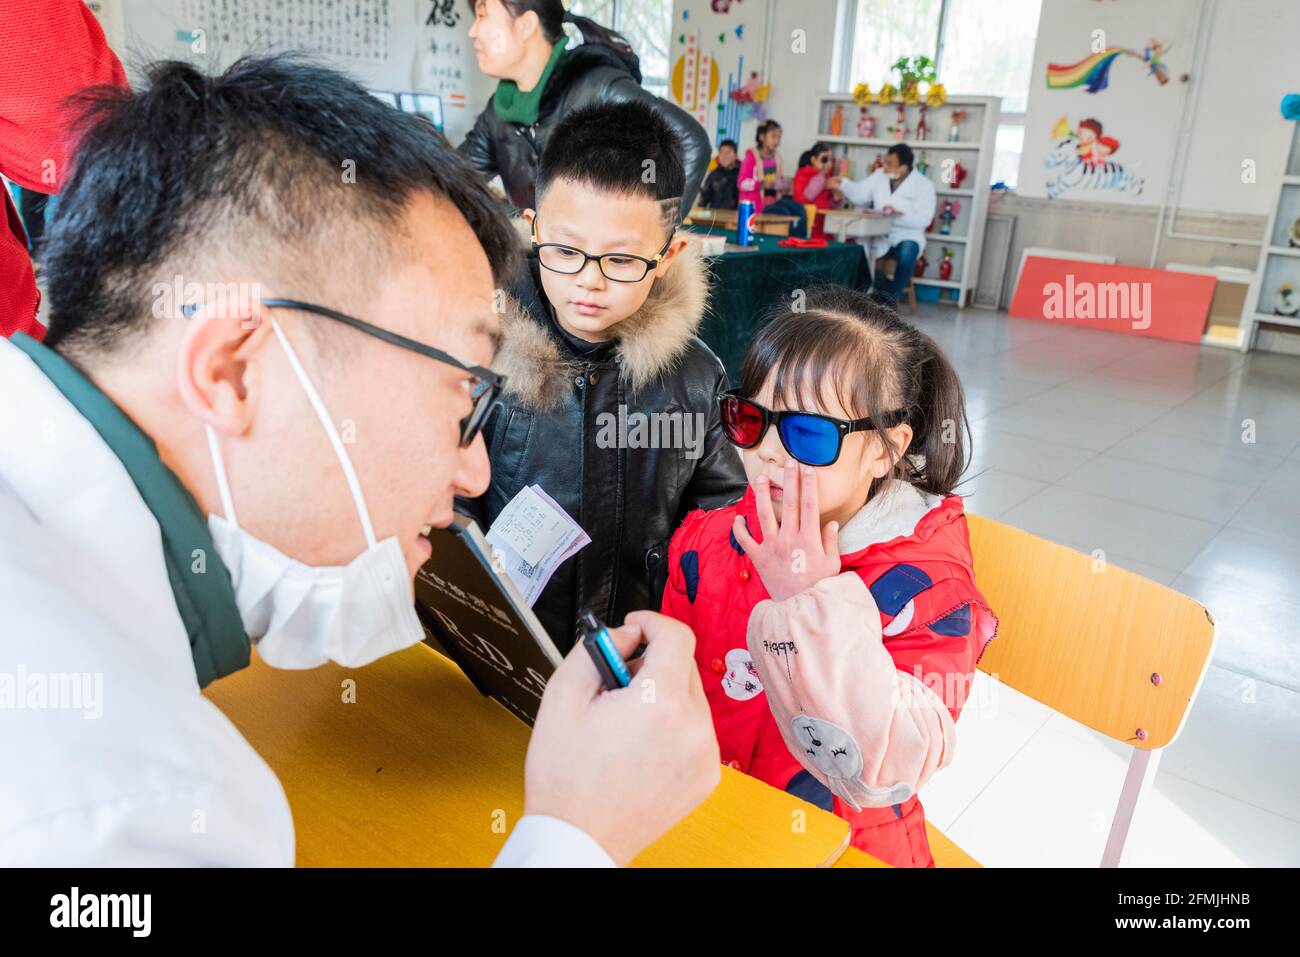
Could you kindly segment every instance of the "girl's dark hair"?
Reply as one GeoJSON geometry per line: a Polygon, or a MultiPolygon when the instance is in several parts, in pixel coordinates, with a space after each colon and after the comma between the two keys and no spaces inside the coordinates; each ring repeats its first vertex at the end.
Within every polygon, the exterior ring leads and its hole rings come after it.
{"type": "Polygon", "coordinates": [[[907,449],[895,448],[882,429],[875,430],[894,461],[890,474],[872,483],[869,499],[887,478],[903,479],[925,493],[942,496],[952,494],[968,464],[970,443],[963,389],[955,369],[932,339],[863,292],[833,285],[808,290],[804,311],[782,309],[775,314],[748,345],[739,382],[742,396],[756,397],[771,376],[774,396],[787,408],[825,410],[826,396],[833,395],[854,418],[871,417],[894,410],[903,410],[914,435],[907,449]]]}
{"type": "Polygon", "coordinates": [[[821,154],[830,150],[830,146],[823,142],[817,140],[810,149],[802,153],[799,158],[798,167],[801,168],[810,164],[813,158],[821,154]]]}
{"type": "Polygon", "coordinates": [[[763,148],[763,138],[769,131],[782,129],[781,125],[775,119],[768,119],[761,122],[756,130],[755,137],[756,147],[763,148]]]}
{"type": "MultiPolygon", "coordinates": [[[[582,34],[583,42],[602,45],[612,49],[639,74],[639,59],[626,39],[621,34],[600,25],[586,17],[566,12],[562,0],[500,0],[514,20],[530,11],[538,16],[545,40],[553,46],[563,36],[563,23],[568,22],[574,23],[582,34]]],[[[477,13],[477,0],[467,0],[472,13],[477,13]]]]}

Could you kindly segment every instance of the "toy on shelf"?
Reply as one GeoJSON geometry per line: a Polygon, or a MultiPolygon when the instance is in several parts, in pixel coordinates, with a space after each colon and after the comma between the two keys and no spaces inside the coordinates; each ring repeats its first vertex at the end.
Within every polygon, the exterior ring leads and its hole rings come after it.
{"type": "Polygon", "coordinates": [[[919,142],[928,139],[928,129],[926,117],[927,107],[923,102],[919,107],[919,120],[916,133],[916,138],[919,142]]]}
{"type": "Polygon", "coordinates": [[[929,165],[926,151],[922,151],[917,155],[916,168],[919,173],[924,176],[928,174],[929,165]]]}
{"type": "Polygon", "coordinates": [[[837,104],[834,109],[830,121],[829,133],[833,136],[838,136],[842,135],[843,125],[843,105],[837,104]]]}
{"type": "Polygon", "coordinates": [[[951,227],[953,221],[960,211],[960,203],[956,201],[946,200],[939,216],[939,233],[943,235],[947,235],[951,234],[951,227]]]}
{"type": "Polygon", "coordinates": [[[1293,222],[1289,232],[1288,243],[1288,247],[1300,247],[1300,217],[1293,222]]]}
{"type": "Polygon", "coordinates": [[[967,111],[959,109],[953,111],[952,118],[952,124],[949,131],[948,138],[948,142],[959,142],[961,137],[961,125],[967,117],[967,111]]]}
{"type": "Polygon", "coordinates": [[[954,268],[953,251],[950,247],[942,247],[942,258],[939,268],[939,280],[950,280],[954,268]]]}
{"type": "Polygon", "coordinates": [[[943,177],[944,185],[956,189],[961,188],[961,184],[967,175],[967,171],[961,162],[958,160],[952,162],[950,166],[945,162],[945,171],[943,177]]]}
{"type": "Polygon", "coordinates": [[[916,261],[913,276],[914,278],[923,276],[929,263],[923,253],[916,261]]]}
{"type": "Polygon", "coordinates": [[[870,173],[883,168],[884,164],[883,159],[883,153],[877,153],[871,165],[868,170],[868,173],[870,173]]]}
{"type": "Polygon", "coordinates": [[[1300,314],[1300,298],[1297,294],[1295,286],[1289,282],[1283,282],[1277,288],[1274,294],[1273,301],[1273,314],[1285,317],[1294,317],[1300,314]]]}
{"type": "Polygon", "coordinates": [[[859,116],[857,126],[857,134],[860,138],[869,139],[874,138],[876,131],[876,121],[874,117],[870,115],[865,107],[860,107],[859,116]]]}
{"type": "Polygon", "coordinates": [[[892,134],[897,141],[902,142],[907,138],[908,129],[906,125],[905,110],[905,105],[900,101],[897,105],[897,115],[895,125],[888,127],[888,131],[892,134]]]}

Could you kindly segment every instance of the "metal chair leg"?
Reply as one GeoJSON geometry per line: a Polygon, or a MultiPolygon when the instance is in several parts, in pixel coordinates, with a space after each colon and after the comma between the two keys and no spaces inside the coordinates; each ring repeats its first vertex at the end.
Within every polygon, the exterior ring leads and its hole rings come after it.
{"type": "Polygon", "coordinates": [[[1118,867],[1138,800],[1151,784],[1163,749],[1144,749],[1134,748],[1126,773],[1100,866],[1104,868],[1118,867]]]}

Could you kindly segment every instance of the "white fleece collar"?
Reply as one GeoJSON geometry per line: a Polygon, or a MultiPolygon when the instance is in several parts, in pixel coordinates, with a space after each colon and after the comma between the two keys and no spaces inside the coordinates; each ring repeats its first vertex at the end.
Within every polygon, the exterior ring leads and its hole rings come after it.
{"type": "Polygon", "coordinates": [[[838,549],[841,555],[857,552],[871,545],[913,534],[919,521],[942,500],[932,496],[928,498],[907,482],[895,479],[890,481],[841,528],[838,537],[838,549]]]}

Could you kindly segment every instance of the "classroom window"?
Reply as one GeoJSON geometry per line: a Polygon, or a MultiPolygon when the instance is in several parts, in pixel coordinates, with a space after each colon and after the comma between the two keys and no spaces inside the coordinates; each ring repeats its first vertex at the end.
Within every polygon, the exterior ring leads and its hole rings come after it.
{"type": "Polygon", "coordinates": [[[668,95],[669,66],[668,60],[673,0],[573,0],[566,6],[570,12],[587,17],[599,24],[616,30],[626,38],[640,59],[644,88],[661,97],[668,95]]]}
{"type": "Polygon", "coordinates": [[[938,77],[951,95],[995,95],[1003,98],[991,181],[1016,186],[1024,133],[1024,122],[1042,0],[1001,0],[994,6],[986,0],[914,0],[905,4],[892,0],[841,0],[851,7],[847,21],[854,28],[837,39],[842,44],[851,44],[851,49],[841,48],[842,62],[848,65],[847,75],[839,76],[839,88],[850,91],[858,82],[866,82],[874,89],[887,79],[897,80],[890,67],[901,56],[923,53],[936,61],[938,77]]]}
{"type": "Polygon", "coordinates": [[[851,58],[849,89],[864,81],[875,91],[887,77],[896,81],[896,76],[889,67],[903,55],[921,54],[936,59],[943,0],[914,0],[907,2],[892,0],[857,0],[853,46],[851,58]]]}

